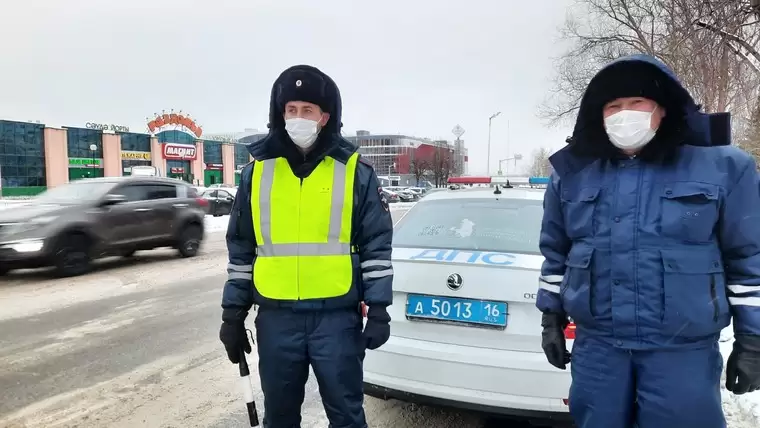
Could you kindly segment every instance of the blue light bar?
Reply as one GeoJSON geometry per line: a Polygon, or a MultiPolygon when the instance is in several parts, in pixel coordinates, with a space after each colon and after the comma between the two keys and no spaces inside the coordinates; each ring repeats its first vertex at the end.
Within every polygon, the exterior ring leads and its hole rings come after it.
{"type": "Polygon", "coordinates": [[[550,177],[529,177],[529,181],[528,179],[529,184],[534,185],[548,185],[550,181],[550,177]]]}

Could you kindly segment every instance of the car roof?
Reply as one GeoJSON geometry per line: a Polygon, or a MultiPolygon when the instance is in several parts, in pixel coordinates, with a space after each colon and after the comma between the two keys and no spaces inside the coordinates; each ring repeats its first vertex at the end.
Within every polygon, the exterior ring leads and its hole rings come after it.
{"type": "Polygon", "coordinates": [[[505,199],[538,200],[542,201],[544,197],[545,189],[541,188],[524,188],[520,187],[506,188],[499,186],[501,194],[494,194],[495,187],[481,187],[465,188],[454,190],[448,189],[430,192],[417,203],[422,203],[439,200],[483,199],[494,199],[492,198],[505,199]]]}

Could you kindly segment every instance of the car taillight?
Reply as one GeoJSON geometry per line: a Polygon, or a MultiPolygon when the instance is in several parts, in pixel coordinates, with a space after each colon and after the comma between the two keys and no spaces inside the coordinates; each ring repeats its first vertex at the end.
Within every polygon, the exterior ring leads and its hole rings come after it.
{"type": "Polygon", "coordinates": [[[367,305],[363,302],[361,302],[361,310],[363,318],[366,318],[367,316],[367,309],[368,311],[367,305]]]}
{"type": "Polygon", "coordinates": [[[565,398],[563,399],[562,400],[562,401],[565,406],[569,406],[569,399],[565,398]]]}
{"type": "Polygon", "coordinates": [[[572,322],[570,322],[564,331],[565,337],[567,339],[573,339],[573,341],[576,337],[576,325],[572,322]]]}
{"type": "Polygon", "coordinates": [[[200,198],[196,198],[196,202],[202,207],[208,207],[209,205],[209,203],[207,199],[198,197],[200,198]]]}

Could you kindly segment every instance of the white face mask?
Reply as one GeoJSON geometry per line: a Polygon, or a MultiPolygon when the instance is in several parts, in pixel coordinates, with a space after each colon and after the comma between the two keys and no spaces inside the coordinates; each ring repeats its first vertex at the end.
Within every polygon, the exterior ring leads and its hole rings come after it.
{"type": "Polygon", "coordinates": [[[646,112],[631,110],[623,110],[604,119],[604,123],[606,131],[612,144],[621,149],[626,150],[636,150],[642,148],[652,140],[656,133],[651,127],[651,119],[654,112],[646,112]]]}
{"type": "Polygon", "coordinates": [[[285,120],[285,128],[292,141],[301,148],[307,149],[314,144],[320,131],[319,122],[303,118],[293,118],[285,120]]]}

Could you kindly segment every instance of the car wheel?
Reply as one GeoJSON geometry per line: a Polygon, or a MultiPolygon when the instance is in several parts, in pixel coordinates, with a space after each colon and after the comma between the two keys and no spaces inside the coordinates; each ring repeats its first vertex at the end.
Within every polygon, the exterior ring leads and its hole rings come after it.
{"type": "Polygon", "coordinates": [[[129,258],[133,257],[136,251],[134,250],[129,250],[122,253],[122,257],[129,258]]]}
{"type": "Polygon", "coordinates": [[[54,254],[55,271],[58,277],[67,277],[78,276],[87,273],[91,268],[90,242],[86,236],[79,234],[70,234],[61,237],[54,254]]]}
{"type": "Polygon", "coordinates": [[[192,257],[197,256],[203,236],[202,230],[199,226],[191,225],[186,227],[181,233],[177,247],[179,252],[182,257],[192,257]]]}
{"type": "Polygon", "coordinates": [[[3,276],[7,274],[10,270],[10,269],[6,267],[0,266],[0,276],[3,276]]]}

